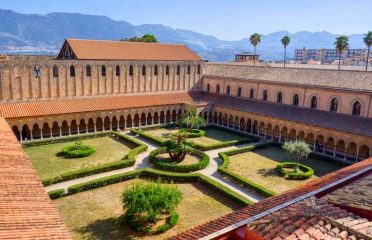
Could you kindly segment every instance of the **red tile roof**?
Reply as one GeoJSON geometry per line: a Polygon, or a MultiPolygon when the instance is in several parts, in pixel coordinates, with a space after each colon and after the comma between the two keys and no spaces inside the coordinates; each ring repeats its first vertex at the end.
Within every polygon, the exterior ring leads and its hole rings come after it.
{"type": "Polygon", "coordinates": [[[0,118],[0,214],[0,239],[71,239],[71,238],[58,212],[49,198],[36,173],[31,162],[25,155],[21,147],[9,126],[3,118],[0,118]]]}
{"type": "Polygon", "coordinates": [[[119,41],[97,40],[69,39],[66,39],[66,43],[70,46],[77,60],[139,60],[184,61],[201,61],[202,59],[195,53],[185,45],[170,44],[150,43],[133,42],[119,41]]]}
{"type": "MultiPolygon", "coordinates": [[[[367,171],[370,175],[372,171],[372,158],[371,158],[355,164],[326,175],[322,177],[309,182],[301,187],[293,189],[276,196],[265,199],[257,203],[248,206],[234,212],[191,229],[169,239],[178,240],[191,240],[203,238],[216,233],[228,229],[231,231],[239,227],[238,223],[241,223],[247,220],[282,204],[287,203],[295,198],[300,197],[336,182],[346,177],[350,177],[352,174],[356,174],[360,171],[367,171]]],[[[244,226],[244,224],[240,226],[244,226]]]]}

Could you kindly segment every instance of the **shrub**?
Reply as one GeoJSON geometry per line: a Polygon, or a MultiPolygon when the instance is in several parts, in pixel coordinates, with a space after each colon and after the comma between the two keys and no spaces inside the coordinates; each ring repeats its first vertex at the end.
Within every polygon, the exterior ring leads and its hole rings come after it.
{"type": "Polygon", "coordinates": [[[181,129],[180,128],[179,133],[183,134],[188,138],[192,138],[201,137],[205,135],[205,131],[198,129],[191,129],[193,130],[187,129],[181,129]]]}
{"type": "Polygon", "coordinates": [[[196,149],[190,148],[188,150],[188,154],[193,154],[197,155],[201,157],[201,159],[198,163],[186,165],[178,165],[174,163],[170,162],[160,161],[157,158],[158,155],[166,152],[166,148],[165,147],[161,147],[150,152],[149,157],[150,161],[153,163],[156,168],[163,170],[174,172],[186,173],[203,169],[208,166],[210,159],[208,155],[203,152],[196,149]]]}
{"type": "Polygon", "coordinates": [[[94,153],[95,151],[95,150],[92,146],[84,145],[82,141],[78,140],[80,141],[77,141],[72,145],[67,146],[63,147],[62,151],[60,152],[64,155],[71,158],[80,158],[88,156],[94,153]]]}
{"type": "Polygon", "coordinates": [[[172,211],[170,214],[169,219],[168,217],[168,222],[163,225],[159,226],[156,231],[158,233],[163,233],[165,232],[177,224],[179,218],[179,214],[175,211],[172,211]]]}
{"type": "Polygon", "coordinates": [[[286,177],[289,179],[306,179],[314,175],[314,171],[311,167],[293,162],[282,162],[284,163],[280,163],[277,165],[277,169],[281,175],[286,177]],[[294,171],[292,172],[285,169],[286,168],[290,168],[294,170],[295,170],[296,167],[298,167],[300,171],[294,171]]]}
{"type": "MultiPolygon", "coordinates": [[[[182,199],[182,193],[175,187],[163,185],[157,182],[151,182],[144,184],[136,184],[127,189],[123,193],[123,202],[124,206],[127,210],[124,216],[125,221],[133,228],[138,231],[146,232],[147,233],[152,231],[151,226],[157,222],[158,217],[165,214],[173,211],[178,206],[182,199]]],[[[168,223],[161,227],[161,231],[169,230],[170,226],[168,223]]],[[[177,222],[177,219],[172,219],[172,223],[177,222]]],[[[172,218],[179,218],[173,214],[172,218]]]]}
{"type": "Polygon", "coordinates": [[[299,162],[302,158],[307,157],[311,152],[311,150],[308,144],[302,141],[296,141],[298,140],[294,141],[286,142],[285,143],[282,148],[288,152],[290,154],[291,154],[295,161],[294,170],[297,173],[299,170],[299,165],[298,167],[299,162]]]}
{"type": "Polygon", "coordinates": [[[63,189],[58,189],[48,192],[49,197],[52,199],[56,199],[64,196],[65,194],[65,190],[63,189]]]}

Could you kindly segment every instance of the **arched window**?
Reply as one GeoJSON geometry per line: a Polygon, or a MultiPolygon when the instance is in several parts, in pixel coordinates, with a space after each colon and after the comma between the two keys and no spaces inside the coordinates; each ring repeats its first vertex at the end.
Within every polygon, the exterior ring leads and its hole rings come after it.
{"type": "Polygon", "coordinates": [[[146,75],[146,67],[144,64],[142,67],[142,74],[143,76],[146,75]]]}
{"type": "Polygon", "coordinates": [[[92,66],[88,65],[86,67],[86,75],[87,77],[91,77],[91,67],[92,66]]]}
{"type": "Polygon", "coordinates": [[[103,65],[101,68],[101,76],[106,76],[106,67],[103,65]]]}
{"type": "Polygon", "coordinates": [[[180,66],[178,64],[177,67],[176,74],[179,75],[180,75],[180,66]]]}
{"type": "Polygon", "coordinates": [[[338,102],[337,98],[333,98],[330,103],[329,111],[332,112],[337,112],[338,106],[338,102]]]}
{"type": "Polygon", "coordinates": [[[191,66],[189,64],[187,67],[187,74],[189,75],[191,71],[191,66]]]}
{"type": "Polygon", "coordinates": [[[154,75],[158,75],[158,67],[156,64],[154,67],[154,75]]]}
{"type": "Polygon", "coordinates": [[[237,96],[239,96],[240,98],[241,94],[242,91],[240,86],[237,90],[237,96]]]}
{"type": "Polygon", "coordinates": [[[318,101],[316,96],[314,96],[311,98],[310,105],[311,110],[312,109],[316,109],[317,107],[317,103],[318,101]]]}
{"type": "Polygon", "coordinates": [[[282,103],[283,96],[282,92],[278,92],[277,95],[277,103],[282,103]]]}
{"type": "Polygon", "coordinates": [[[208,82],[207,87],[207,92],[210,92],[210,84],[208,82]]]}
{"type": "Polygon", "coordinates": [[[356,101],[353,105],[352,111],[352,115],[356,116],[360,116],[361,112],[361,105],[359,101],[356,101]]]}
{"type": "Polygon", "coordinates": [[[133,67],[131,64],[129,67],[129,75],[132,76],[133,76],[133,67]]]}
{"type": "Polygon", "coordinates": [[[252,99],[254,98],[254,89],[250,89],[249,94],[249,98],[252,99]]]}
{"type": "Polygon", "coordinates": [[[197,67],[197,74],[201,74],[201,66],[199,64],[197,67]]]}
{"type": "Polygon", "coordinates": [[[262,95],[262,99],[263,101],[267,101],[268,97],[268,95],[267,90],[264,90],[262,95]]]}
{"type": "Polygon", "coordinates": [[[34,68],[34,75],[36,78],[40,78],[41,76],[41,69],[40,65],[36,65],[34,68]]]}
{"type": "Polygon", "coordinates": [[[116,71],[114,72],[116,72],[116,76],[120,76],[120,67],[118,64],[116,67],[116,71]]]}
{"type": "Polygon", "coordinates": [[[227,86],[226,91],[226,95],[230,95],[231,91],[230,86],[227,86]]]}
{"type": "Polygon", "coordinates": [[[293,96],[292,103],[294,106],[299,106],[299,96],[300,95],[296,94],[293,96]]]}
{"type": "Polygon", "coordinates": [[[75,77],[75,68],[72,64],[70,67],[70,77],[75,77]]]}
{"type": "Polygon", "coordinates": [[[220,91],[220,86],[221,85],[217,84],[216,89],[216,93],[218,93],[219,95],[220,91]]]}
{"type": "Polygon", "coordinates": [[[169,75],[169,66],[167,64],[166,69],[166,75],[169,75]]]}
{"type": "Polygon", "coordinates": [[[55,64],[53,67],[53,77],[57,78],[59,75],[59,71],[57,66],[55,64]]]}

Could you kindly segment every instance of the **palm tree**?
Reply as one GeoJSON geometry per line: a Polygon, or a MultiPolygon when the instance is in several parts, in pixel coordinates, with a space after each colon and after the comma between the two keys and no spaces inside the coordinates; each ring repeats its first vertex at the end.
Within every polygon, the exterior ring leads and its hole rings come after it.
{"type": "Polygon", "coordinates": [[[286,49],[290,42],[290,37],[286,35],[287,36],[284,36],[281,40],[281,42],[284,47],[284,68],[286,65],[286,49]]]}
{"type": "Polygon", "coordinates": [[[261,41],[261,35],[257,33],[255,33],[250,36],[250,41],[251,43],[254,47],[254,65],[255,67],[256,59],[255,57],[256,53],[256,47],[261,41]]]}
{"type": "Polygon", "coordinates": [[[342,56],[344,51],[349,47],[348,41],[348,37],[346,35],[342,35],[338,37],[337,37],[335,42],[334,43],[335,47],[336,45],[336,50],[338,51],[339,55],[338,70],[340,70],[341,56],[342,56]]]}
{"type": "Polygon", "coordinates": [[[369,31],[365,36],[363,40],[364,40],[364,42],[368,49],[367,53],[366,68],[366,72],[368,69],[368,64],[369,60],[370,50],[372,43],[372,31],[369,31]]]}
{"type": "Polygon", "coordinates": [[[184,114],[182,114],[178,122],[179,126],[185,125],[189,127],[189,130],[191,133],[195,126],[198,129],[200,127],[206,126],[206,122],[204,118],[198,115],[197,110],[197,109],[189,107],[184,114]]]}

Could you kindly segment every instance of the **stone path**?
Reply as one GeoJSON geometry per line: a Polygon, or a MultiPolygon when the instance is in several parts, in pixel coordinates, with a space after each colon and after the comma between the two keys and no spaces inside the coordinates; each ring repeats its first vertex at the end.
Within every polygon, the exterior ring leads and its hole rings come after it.
{"type": "MultiPolygon", "coordinates": [[[[211,160],[209,165],[204,169],[197,172],[202,174],[222,184],[227,187],[233,191],[246,198],[253,202],[257,202],[263,199],[262,196],[252,191],[245,187],[240,185],[218,173],[218,167],[221,162],[217,153],[229,150],[243,147],[251,145],[255,145],[254,144],[245,144],[212,150],[204,152],[209,155],[211,160]]],[[[46,191],[50,191],[58,189],[65,189],[67,192],[67,188],[73,185],[97,179],[104,177],[127,172],[132,171],[136,169],[140,169],[144,168],[151,167],[148,157],[149,153],[160,146],[146,139],[142,138],[138,136],[131,135],[131,137],[135,138],[148,146],[148,150],[138,155],[137,156],[135,165],[130,167],[125,168],[106,172],[84,177],[63,182],[51,185],[46,187],[46,191]]],[[[125,134],[130,135],[129,132],[124,132],[125,134]]]]}

